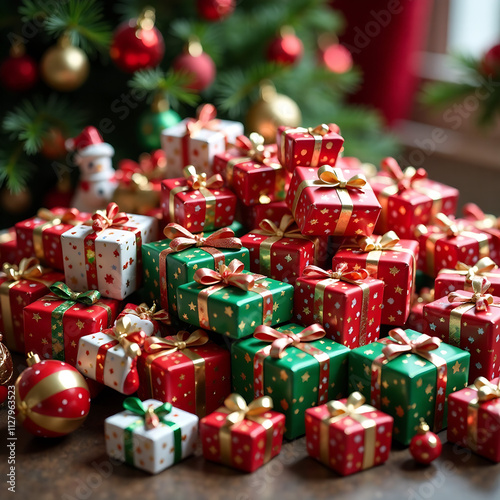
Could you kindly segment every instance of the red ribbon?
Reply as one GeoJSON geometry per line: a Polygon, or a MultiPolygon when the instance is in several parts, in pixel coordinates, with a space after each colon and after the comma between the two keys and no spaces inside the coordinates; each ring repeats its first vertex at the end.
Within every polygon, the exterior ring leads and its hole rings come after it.
{"type": "Polygon", "coordinates": [[[337,264],[335,271],[331,270],[325,270],[317,266],[313,265],[306,266],[303,271],[302,276],[313,279],[335,279],[352,283],[352,281],[363,280],[365,279],[370,275],[366,269],[352,270],[348,270],[348,264],[344,262],[337,264]]]}
{"type": "Polygon", "coordinates": [[[96,232],[100,232],[112,226],[121,226],[128,222],[129,218],[127,214],[119,211],[119,207],[116,203],[112,202],[108,204],[105,212],[99,211],[93,214],[92,219],[92,229],[96,232]]]}
{"type": "Polygon", "coordinates": [[[473,203],[467,203],[463,208],[463,213],[467,220],[474,227],[481,230],[494,229],[500,229],[500,219],[490,214],[485,214],[481,208],[477,205],[473,203]]]}
{"type": "Polygon", "coordinates": [[[425,169],[421,168],[416,170],[412,167],[409,167],[403,171],[397,161],[391,157],[384,158],[381,163],[381,169],[389,174],[392,179],[397,182],[398,191],[400,192],[411,188],[414,182],[420,180],[427,178],[427,173],[425,169]]]}
{"type": "Polygon", "coordinates": [[[234,286],[246,291],[250,291],[254,287],[257,276],[262,277],[259,275],[241,273],[244,269],[244,264],[237,259],[233,259],[228,265],[222,264],[219,267],[219,271],[215,271],[208,268],[202,268],[197,270],[194,275],[194,280],[198,283],[204,286],[211,286],[219,284],[223,284],[227,286],[234,286]]]}
{"type": "Polygon", "coordinates": [[[194,133],[202,129],[210,129],[214,130],[219,126],[220,120],[216,119],[217,112],[215,106],[211,104],[205,104],[198,107],[197,112],[197,118],[187,121],[186,126],[187,133],[190,137],[194,133]]]}

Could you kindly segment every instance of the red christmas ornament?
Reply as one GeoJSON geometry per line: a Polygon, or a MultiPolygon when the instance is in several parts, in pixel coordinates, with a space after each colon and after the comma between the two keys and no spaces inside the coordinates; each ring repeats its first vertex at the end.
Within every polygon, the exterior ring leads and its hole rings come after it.
{"type": "Polygon", "coordinates": [[[481,61],[480,65],[480,69],[482,73],[489,76],[493,76],[500,75],[500,44],[497,44],[489,49],[484,55],[481,61]]]}
{"type": "Polygon", "coordinates": [[[297,63],[301,58],[303,54],[303,46],[302,42],[295,34],[294,30],[289,27],[283,27],[280,31],[280,35],[274,39],[268,47],[267,55],[268,61],[289,65],[297,63]]]}
{"type": "Polygon", "coordinates": [[[55,360],[47,360],[41,361],[37,354],[29,353],[27,358],[28,368],[22,372],[16,381],[15,385],[16,415],[19,423],[33,435],[45,437],[59,437],[70,433],[77,429],[83,422],[88,414],[90,407],[90,395],[88,387],[82,375],[74,368],[67,363],[55,360]]]}
{"type": "Polygon", "coordinates": [[[0,386],[0,405],[4,403],[7,399],[8,393],[8,388],[5,386],[0,386]]]}
{"type": "Polygon", "coordinates": [[[201,17],[209,21],[217,21],[229,16],[233,11],[235,7],[234,0],[197,0],[197,6],[198,12],[201,17]]]}
{"type": "Polygon", "coordinates": [[[67,152],[65,144],[67,137],[65,137],[60,129],[56,127],[51,127],[48,131],[46,135],[43,139],[41,148],[40,153],[46,158],[50,160],[55,160],[63,157],[67,152]]]}
{"type": "Polygon", "coordinates": [[[193,37],[188,44],[185,52],[176,57],[172,64],[175,71],[186,74],[190,77],[190,81],[186,86],[191,89],[198,91],[202,91],[209,87],[215,79],[216,71],[215,64],[209,55],[205,53],[199,41],[193,37]]]}
{"type": "Polygon", "coordinates": [[[7,90],[22,92],[31,89],[36,83],[38,79],[38,67],[36,61],[30,56],[25,54],[25,50],[23,45],[14,45],[11,49],[9,57],[2,62],[0,66],[0,82],[7,90]]]}
{"type": "Polygon", "coordinates": [[[110,55],[115,64],[124,72],[130,73],[147,68],[156,67],[161,61],[164,55],[165,50],[165,46],[163,37],[159,30],[154,26],[155,18],[155,11],[151,8],[146,8],[137,20],[133,19],[119,26],[115,31],[112,44],[110,50],[110,55]]]}
{"type": "Polygon", "coordinates": [[[345,73],[351,69],[353,64],[352,56],[349,50],[342,45],[335,43],[328,46],[324,49],[320,50],[320,62],[331,72],[340,74],[345,73]]]}
{"type": "Polygon", "coordinates": [[[440,456],[442,449],[442,444],[437,435],[430,431],[429,427],[422,419],[417,433],[412,439],[410,443],[410,452],[416,461],[422,464],[428,464],[440,456]]]}

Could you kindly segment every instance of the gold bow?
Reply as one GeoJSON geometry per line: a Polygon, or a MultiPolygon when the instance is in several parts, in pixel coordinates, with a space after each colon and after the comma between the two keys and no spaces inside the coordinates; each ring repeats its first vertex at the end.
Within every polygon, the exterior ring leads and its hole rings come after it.
{"type": "Polygon", "coordinates": [[[38,259],[33,257],[31,258],[23,258],[18,266],[14,264],[4,263],[2,269],[6,276],[7,281],[17,281],[22,279],[31,280],[38,280],[42,275],[48,271],[41,266],[38,259]]]}
{"type": "Polygon", "coordinates": [[[400,239],[396,233],[391,230],[381,236],[368,236],[362,235],[356,238],[356,242],[361,250],[364,252],[378,251],[389,250],[393,247],[399,243],[400,239]]]}
{"type": "Polygon", "coordinates": [[[466,275],[466,281],[470,283],[477,276],[487,276],[493,271],[497,269],[498,267],[492,259],[488,257],[485,257],[477,261],[477,262],[474,266],[470,266],[462,262],[457,262],[455,269],[442,269],[439,273],[451,274],[466,275]]]}
{"type": "Polygon", "coordinates": [[[252,420],[271,410],[273,407],[273,400],[268,396],[264,396],[254,400],[247,406],[245,399],[240,395],[236,393],[232,393],[225,399],[224,404],[225,408],[230,412],[227,416],[225,422],[225,426],[231,426],[240,422],[246,418],[252,420]]]}
{"type": "Polygon", "coordinates": [[[366,405],[364,404],[366,400],[365,396],[358,392],[352,392],[347,399],[346,403],[337,400],[331,401],[326,404],[330,417],[342,417],[340,418],[350,417],[356,420],[356,416],[375,410],[372,406],[366,405]]]}
{"type": "Polygon", "coordinates": [[[212,175],[211,177],[207,177],[206,173],[199,174],[196,169],[196,167],[192,165],[187,165],[183,170],[184,175],[187,179],[188,185],[192,190],[200,190],[200,192],[203,188],[210,189],[220,189],[223,185],[223,177],[219,174],[212,175]]]}
{"type": "Polygon", "coordinates": [[[155,320],[167,324],[171,323],[169,313],[163,309],[156,311],[157,306],[155,302],[150,308],[146,303],[141,303],[136,309],[132,309],[128,308],[123,311],[125,313],[134,315],[138,317],[143,320],[147,320],[151,321],[155,320]]]}
{"type": "Polygon", "coordinates": [[[144,341],[146,337],[145,333],[135,327],[128,317],[122,317],[117,321],[115,325],[107,334],[116,339],[124,350],[127,356],[133,359],[141,355],[141,351],[140,346],[144,341]]]}
{"type": "Polygon", "coordinates": [[[331,165],[324,165],[318,169],[318,185],[325,184],[335,188],[348,189],[362,189],[367,183],[366,179],[363,174],[357,174],[346,179],[340,169],[335,170],[331,165]]]}
{"type": "Polygon", "coordinates": [[[496,385],[489,381],[484,377],[479,377],[475,380],[474,385],[477,390],[478,394],[478,398],[477,398],[479,402],[484,402],[500,398],[500,378],[497,385],[496,385]]]}
{"type": "Polygon", "coordinates": [[[448,296],[449,303],[460,302],[464,304],[475,304],[476,310],[480,311],[484,311],[488,309],[488,306],[493,304],[494,300],[492,295],[486,293],[491,283],[485,278],[474,278],[472,281],[473,296],[464,295],[459,291],[451,292],[448,296]]]}
{"type": "Polygon", "coordinates": [[[236,139],[235,147],[239,149],[241,153],[249,157],[250,159],[259,163],[264,163],[271,155],[271,151],[265,148],[265,140],[263,136],[253,131],[248,137],[244,136],[238,136],[236,139]]]}
{"type": "Polygon", "coordinates": [[[163,352],[163,355],[171,354],[179,350],[183,350],[192,347],[200,346],[205,344],[210,340],[207,334],[203,329],[198,329],[191,333],[183,330],[178,332],[175,337],[167,337],[163,338],[151,337],[147,339],[144,349],[148,354],[154,354],[159,352],[163,352]]]}

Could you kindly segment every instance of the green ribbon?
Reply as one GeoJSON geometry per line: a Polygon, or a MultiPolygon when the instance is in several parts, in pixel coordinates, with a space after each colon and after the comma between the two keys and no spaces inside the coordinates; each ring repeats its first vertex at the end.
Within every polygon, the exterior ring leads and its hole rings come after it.
{"type": "Polygon", "coordinates": [[[60,298],[64,300],[69,301],[78,302],[88,306],[95,304],[98,302],[101,296],[100,292],[97,290],[91,290],[84,292],[79,293],[75,292],[63,282],[57,282],[49,287],[50,291],[60,298]]]}
{"type": "Polygon", "coordinates": [[[171,412],[173,408],[171,404],[167,402],[151,410],[143,404],[139,398],[133,397],[127,397],[123,403],[123,407],[127,410],[141,417],[141,419],[130,424],[124,431],[125,460],[129,465],[134,465],[133,454],[133,431],[140,426],[147,426],[146,418],[150,413],[154,413],[162,423],[168,426],[172,429],[174,436],[174,463],[178,463],[182,458],[182,433],[181,428],[177,423],[164,419],[171,412]]]}

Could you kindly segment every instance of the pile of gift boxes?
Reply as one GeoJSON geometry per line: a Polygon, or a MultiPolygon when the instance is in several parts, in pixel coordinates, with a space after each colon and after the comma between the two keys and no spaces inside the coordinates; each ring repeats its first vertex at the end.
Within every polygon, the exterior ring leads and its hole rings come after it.
{"type": "MultiPolygon", "coordinates": [[[[462,218],[456,218],[458,190],[429,179],[425,169],[402,169],[392,157],[383,161],[378,172],[354,158],[342,157],[343,138],[337,125],[278,129],[276,144],[266,145],[258,134],[244,135],[241,123],[197,117],[163,131],[162,173],[164,178],[149,184],[153,197],[136,190],[138,213],[125,213],[116,202],[93,214],[67,208],[44,210],[1,235],[0,326],[7,346],[16,353],[34,352],[42,358],[69,362],[97,387],[100,383],[124,395],[124,411],[105,420],[106,447],[111,456],[156,474],[193,453],[200,435],[204,458],[246,471],[255,470],[280,452],[283,437],[293,439],[306,435],[308,454],[345,476],[387,461],[392,440],[408,445],[423,418],[435,432],[448,428],[448,439],[492,460],[500,462],[500,381],[500,223],[469,204],[462,218]]],[[[119,196],[134,206],[135,196],[124,187],[119,196]]]]}

